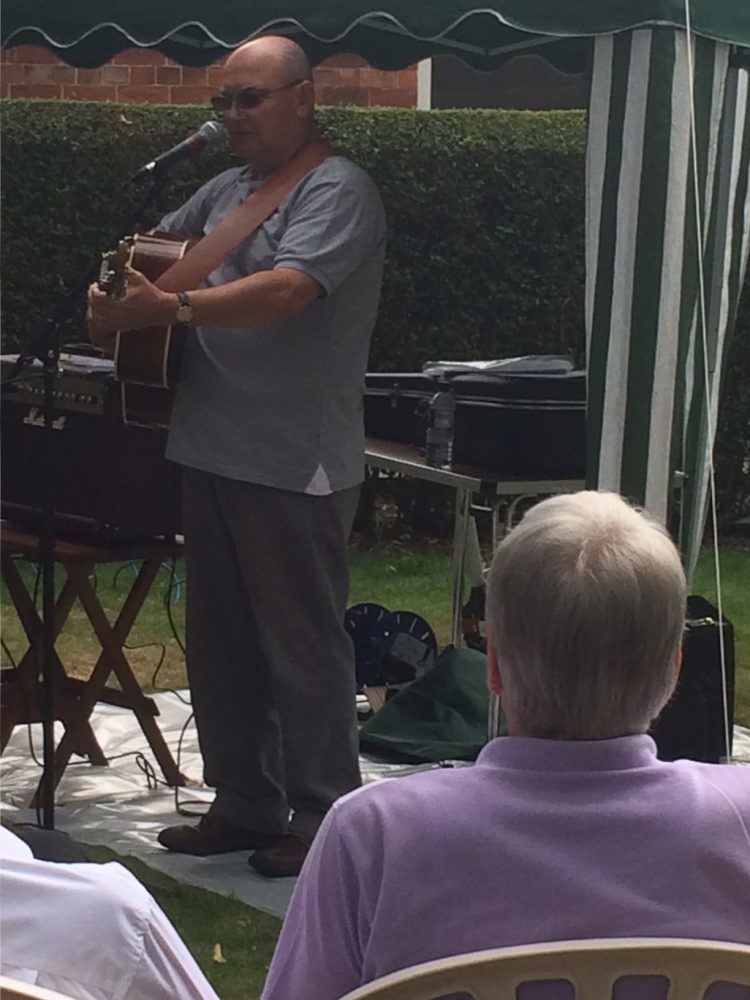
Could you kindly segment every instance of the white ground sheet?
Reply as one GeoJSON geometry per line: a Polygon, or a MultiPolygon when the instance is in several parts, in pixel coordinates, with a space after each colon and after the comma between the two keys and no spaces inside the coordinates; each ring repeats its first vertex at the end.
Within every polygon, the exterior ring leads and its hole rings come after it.
{"type": "MultiPolygon", "coordinates": [[[[55,826],[83,843],[104,845],[124,855],[132,855],[178,880],[238,898],[248,904],[278,916],[284,915],[296,880],[292,878],[269,880],[255,873],[247,864],[248,851],[203,858],[174,854],[162,849],[155,839],[160,828],[179,822],[192,823],[194,818],[179,819],[175,811],[175,790],[164,786],[150,787],[146,774],[138,763],[139,755],[150,763],[159,779],[163,777],[134,715],[129,710],[99,704],[92,715],[92,727],[106,756],[113,759],[108,767],[90,765],[86,759],[74,757],[60,782],[56,793],[55,826]]],[[[178,790],[179,803],[196,812],[204,810],[213,798],[213,791],[202,784],[202,764],[193,721],[186,725],[190,714],[187,692],[162,694],[155,696],[160,712],[158,724],[174,756],[181,770],[194,783],[178,790]]],[[[30,739],[38,760],[42,759],[41,726],[17,727],[1,759],[0,807],[7,820],[36,822],[36,812],[27,808],[42,772],[30,753],[30,739]]],[[[363,778],[367,782],[424,768],[383,764],[362,757],[363,778]]],[[[750,730],[735,726],[733,749],[735,761],[750,764],[750,730]]]]}
{"type": "MultiPolygon", "coordinates": [[[[267,879],[255,873],[247,864],[248,851],[203,858],[171,853],[158,845],[156,838],[160,828],[178,823],[196,823],[193,817],[180,818],[175,809],[175,789],[164,786],[162,774],[134,714],[126,709],[98,704],[92,716],[92,727],[105,755],[112,760],[108,766],[91,766],[86,758],[73,757],[57,788],[55,800],[55,827],[83,843],[106,846],[124,855],[132,855],[178,880],[238,898],[248,904],[281,917],[286,912],[296,878],[267,879]],[[149,762],[160,783],[155,789],[138,762],[140,756],[149,762]]],[[[194,722],[190,720],[189,693],[184,692],[155,695],[160,712],[157,723],[182,773],[193,783],[177,790],[180,806],[198,813],[204,811],[213,798],[213,790],[202,784],[202,764],[194,722]]],[[[0,806],[4,817],[13,822],[37,822],[36,812],[28,807],[41,776],[41,768],[34,760],[30,750],[30,739],[38,762],[43,759],[41,726],[17,726],[0,760],[0,806]]],[[[438,765],[410,766],[377,763],[363,757],[361,761],[364,781],[373,781],[383,776],[406,773],[438,765]]],[[[56,743],[63,733],[62,725],[55,724],[56,743]]]]}

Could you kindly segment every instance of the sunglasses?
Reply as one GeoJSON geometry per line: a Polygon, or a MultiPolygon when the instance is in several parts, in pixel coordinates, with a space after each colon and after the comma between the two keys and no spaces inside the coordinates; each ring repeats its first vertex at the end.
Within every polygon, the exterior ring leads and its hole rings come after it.
{"type": "Polygon", "coordinates": [[[212,97],[210,102],[214,111],[220,115],[229,111],[234,103],[240,110],[256,108],[272,94],[297,86],[303,80],[296,80],[287,84],[274,88],[261,88],[249,87],[243,88],[232,94],[228,93],[221,93],[212,97]]]}

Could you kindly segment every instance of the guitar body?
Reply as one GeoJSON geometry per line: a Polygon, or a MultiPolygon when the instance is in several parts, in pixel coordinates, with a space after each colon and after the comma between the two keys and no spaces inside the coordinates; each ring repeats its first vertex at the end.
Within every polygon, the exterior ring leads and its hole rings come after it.
{"type": "MultiPolygon", "coordinates": [[[[165,428],[169,425],[174,389],[177,380],[186,331],[184,326],[177,324],[117,332],[114,352],[115,376],[121,383],[123,421],[149,427],[165,428]]],[[[159,232],[151,234],[137,234],[120,244],[117,251],[106,255],[99,281],[100,287],[114,295],[122,294],[124,289],[124,269],[126,264],[141,272],[154,283],[195,244],[194,240],[159,232]]]]}

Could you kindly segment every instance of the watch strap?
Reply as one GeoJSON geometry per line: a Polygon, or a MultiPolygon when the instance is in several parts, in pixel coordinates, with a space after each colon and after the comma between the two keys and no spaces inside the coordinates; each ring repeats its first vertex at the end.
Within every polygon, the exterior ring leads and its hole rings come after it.
{"type": "Polygon", "coordinates": [[[178,304],[175,316],[175,322],[180,323],[192,323],[193,319],[193,308],[187,293],[181,291],[176,293],[178,304]]]}

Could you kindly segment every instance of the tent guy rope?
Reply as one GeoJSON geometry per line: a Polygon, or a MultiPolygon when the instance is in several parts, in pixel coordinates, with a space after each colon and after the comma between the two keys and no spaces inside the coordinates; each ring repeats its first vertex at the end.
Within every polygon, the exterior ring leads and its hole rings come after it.
{"type": "Polygon", "coordinates": [[[704,254],[704,217],[701,207],[699,181],[693,51],[694,41],[692,22],[691,0],[685,0],[685,27],[687,39],[687,67],[690,121],[690,151],[692,162],[694,207],[698,237],[696,242],[698,273],[698,291],[706,418],[708,428],[707,447],[707,458],[709,474],[709,504],[713,545],[713,562],[718,616],[719,658],[721,676],[722,708],[724,724],[725,756],[728,762],[731,758],[731,727],[733,720],[729,719],[727,665],[723,609],[723,593],[719,549],[718,516],[716,494],[714,450],[715,433],[709,363],[704,254]]]}

